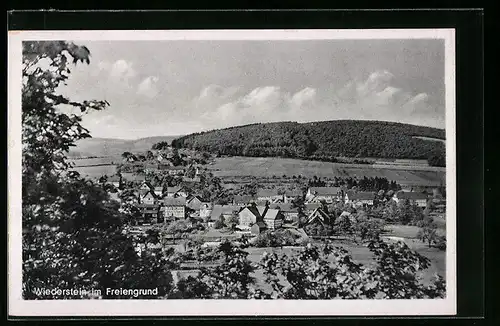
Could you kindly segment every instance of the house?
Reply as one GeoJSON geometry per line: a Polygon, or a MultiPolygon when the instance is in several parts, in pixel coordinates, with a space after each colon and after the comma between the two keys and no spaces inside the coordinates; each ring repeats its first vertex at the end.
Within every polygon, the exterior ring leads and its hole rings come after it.
{"type": "Polygon", "coordinates": [[[250,229],[252,225],[253,225],[259,221],[263,221],[260,213],[256,206],[247,206],[238,213],[239,224],[238,225],[239,228],[244,230],[246,229],[250,229]]]}
{"type": "Polygon", "coordinates": [[[159,218],[160,218],[160,205],[156,204],[141,204],[137,206],[139,208],[140,212],[140,216],[139,220],[137,224],[146,224],[157,223],[159,218]]]}
{"type": "Polygon", "coordinates": [[[260,189],[257,193],[257,200],[262,201],[268,201],[269,203],[273,203],[282,202],[283,200],[283,195],[278,194],[277,190],[273,189],[260,189]]]}
{"type": "Polygon", "coordinates": [[[150,182],[146,181],[144,181],[139,188],[140,192],[141,190],[148,191],[154,191],[154,187],[152,186],[150,182]]]}
{"type": "Polygon", "coordinates": [[[340,221],[347,218],[351,223],[355,223],[356,222],[356,218],[353,215],[353,214],[347,211],[343,211],[339,216],[337,220],[338,221],[340,221]]]}
{"type": "Polygon", "coordinates": [[[158,187],[154,187],[154,192],[157,197],[162,197],[163,195],[163,186],[156,186],[158,187]]]}
{"type": "Polygon", "coordinates": [[[265,211],[264,217],[263,215],[263,220],[266,225],[268,229],[273,230],[280,228],[283,224],[284,219],[283,215],[279,209],[270,209],[270,208],[265,211]]]}
{"type": "Polygon", "coordinates": [[[319,207],[320,208],[317,208],[308,215],[306,224],[319,223],[322,225],[328,225],[331,223],[331,219],[329,215],[325,212],[324,212],[323,208],[319,207]]]}
{"type": "Polygon", "coordinates": [[[298,221],[299,213],[298,208],[293,206],[291,203],[277,203],[279,204],[274,204],[270,205],[270,208],[277,209],[279,209],[282,213],[284,217],[284,222],[294,222],[298,221]]]}
{"type": "Polygon", "coordinates": [[[187,199],[186,206],[191,209],[197,211],[199,211],[201,207],[202,201],[196,196],[192,196],[187,199]]]}
{"type": "Polygon", "coordinates": [[[186,215],[186,202],[185,198],[180,198],[164,197],[163,200],[163,205],[162,209],[164,218],[165,216],[165,221],[169,220],[167,221],[178,219],[185,219],[186,215]]]}
{"type": "Polygon", "coordinates": [[[398,204],[404,202],[405,200],[409,200],[411,204],[415,204],[419,207],[425,208],[427,204],[428,197],[426,194],[417,192],[409,192],[399,191],[394,195],[392,199],[398,204]]]}
{"type": "Polygon", "coordinates": [[[183,176],[185,177],[182,178],[183,182],[194,183],[199,183],[201,181],[200,177],[194,176],[196,177],[191,178],[183,176]]]}
{"type": "Polygon", "coordinates": [[[255,202],[255,197],[250,195],[235,195],[233,199],[233,205],[243,206],[243,207],[254,202],[255,202]]]}
{"type": "Polygon", "coordinates": [[[233,216],[234,214],[238,214],[241,209],[241,207],[240,206],[232,205],[214,205],[212,209],[212,211],[210,215],[210,220],[208,224],[209,227],[213,227],[215,222],[221,218],[221,217],[225,220],[227,220],[233,216]]]}
{"type": "Polygon", "coordinates": [[[118,174],[117,176],[116,174],[109,177],[108,176],[107,182],[111,184],[116,188],[120,188],[120,187],[122,183],[122,179],[118,174]]]}
{"type": "Polygon", "coordinates": [[[166,197],[182,197],[186,198],[188,197],[188,193],[187,192],[184,188],[177,186],[175,187],[167,187],[165,194],[166,197]]]}
{"type": "Polygon", "coordinates": [[[362,205],[372,206],[374,204],[375,194],[376,193],[370,192],[361,192],[347,191],[345,197],[345,204],[357,205],[361,204],[362,205]]]}
{"type": "Polygon", "coordinates": [[[338,187],[310,187],[306,194],[306,198],[308,202],[320,202],[324,201],[328,203],[333,203],[333,202],[342,200],[343,194],[342,188],[338,187]]]}
{"type": "Polygon", "coordinates": [[[285,203],[290,203],[295,200],[303,197],[303,192],[300,190],[288,190],[284,193],[283,197],[285,203]]]}
{"type": "MultiPolygon", "coordinates": [[[[168,172],[169,176],[170,175],[174,176],[183,175],[185,171],[184,167],[180,166],[167,166],[160,169],[165,170],[168,172]]],[[[159,170],[161,165],[163,164],[159,164],[159,170]]]]}
{"type": "Polygon", "coordinates": [[[267,230],[267,228],[266,224],[262,221],[258,221],[250,227],[251,234],[256,235],[260,234],[261,233],[266,230],[267,230]]]}
{"type": "Polygon", "coordinates": [[[308,215],[318,208],[322,208],[323,205],[320,203],[306,203],[304,206],[305,213],[308,215]]]}
{"type": "Polygon", "coordinates": [[[155,191],[147,190],[141,190],[140,193],[140,203],[145,204],[152,205],[157,203],[158,198],[154,192],[155,191]]]}

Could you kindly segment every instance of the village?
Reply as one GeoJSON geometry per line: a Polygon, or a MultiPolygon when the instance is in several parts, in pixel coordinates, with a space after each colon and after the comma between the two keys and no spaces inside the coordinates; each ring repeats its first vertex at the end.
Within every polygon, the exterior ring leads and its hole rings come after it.
{"type": "MultiPolygon", "coordinates": [[[[286,232],[293,240],[282,240],[284,245],[300,246],[306,242],[335,237],[349,232],[342,221],[347,220],[352,229],[360,218],[365,220],[400,224],[397,207],[405,206],[420,219],[425,214],[444,221],[445,200],[438,190],[428,191],[411,191],[386,180],[377,180],[385,189],[376,189],[377,185],[372,183],[372,191],[365,191],[356,186],[363,183],[350,180],[339,186],[339,180],[334,184],[317,179],[303,180],[293,179],[297,182],[280,182],[278,187],[270,183],[254,181],[251,185],[228,186],[207,169],[212,158],[210,154],[168,147],[142,154],[123,153],[123,164],[119,165],[117,174],[104,177],[101,181],[111,186],[110,196],[121,203],[121,209],[133,214],[127,231],[136,234],[145,234],[152,229],[158,230],[161,245],[171,245],[177,243],[187,243],[190,238],[206,245],[216,244],[225,239],[233,240],[246,239],[255,244],[265,236],[286,232]]],[[[138,250],[145,250],[148,244],[138,243],[138,250]]]]}

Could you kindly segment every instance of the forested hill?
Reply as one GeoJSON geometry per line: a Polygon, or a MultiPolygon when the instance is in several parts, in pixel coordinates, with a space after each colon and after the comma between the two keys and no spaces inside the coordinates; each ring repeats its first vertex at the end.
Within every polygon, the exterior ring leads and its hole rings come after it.
{"type": "Polygon", "coordinates": [[[427,159],[432,155],[438,155],[444,158],[444,142],[420,139],[414,137],[425,137],[445,140],[445,131],[441,129],[392,122],[372,121],[337,120],[331,121],[301,123],[293,122],[261,123],[216,130],[187,135],[173,140],[171,145],[178,148],[188,148],[216,153],[223,155],[230,155],[264,157],[275,156],[294,158],[306,158],[333,159],[337,157],[372,157],[395,158],[427,159]]]}

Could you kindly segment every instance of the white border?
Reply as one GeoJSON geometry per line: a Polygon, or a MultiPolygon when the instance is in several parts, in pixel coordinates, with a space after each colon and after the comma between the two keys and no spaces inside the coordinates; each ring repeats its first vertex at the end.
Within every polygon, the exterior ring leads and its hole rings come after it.
{"type": "Polygon", "coordinates": [[[111,31],[9,31],[8,36],[9,56],[8,79],[8,215],[8,311],[11,316],[223,316],[249,315],[254,316],[313,315],[317,316],[350,315],[356,316],[371,315],[456,315],[456,182],[455,178],[456,166],[455,150],[456,146],[455,127],[455,29],[407,29],[345,30],[227,30],[111,31]],[[445,43],[446,129],[447,234],[446,272],[447,288],[447,299],[430,300],[165,300],[23,300],[21,293],[22,286],[21,207],[21,108],[21,40],[71,40],[75,41],[96,40],[281,40],[326,40],[329,39],[443,39],[445,43]]]}

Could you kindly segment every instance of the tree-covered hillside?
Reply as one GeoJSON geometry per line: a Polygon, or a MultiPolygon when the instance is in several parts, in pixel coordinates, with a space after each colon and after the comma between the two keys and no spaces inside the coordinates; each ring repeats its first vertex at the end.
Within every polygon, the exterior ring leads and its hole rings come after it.
{"type": "Polygon", "coordinates": [[[334,161],[336,157],[372,157],[395,158],[427,159],[438,156],[444,158],[445,148],[444,143],[416,138],[414,136],[445,139],[445,130],[392,122],[370,121],[338,120],[306,123],[288,122],[254,124],[204,132],[187,135],[173,140],[171,145],[178,148],[188,148],[212,152],[222,155],[232,155],[262,157],[276,156],[292,158],[325,159],[334,161]]]}

